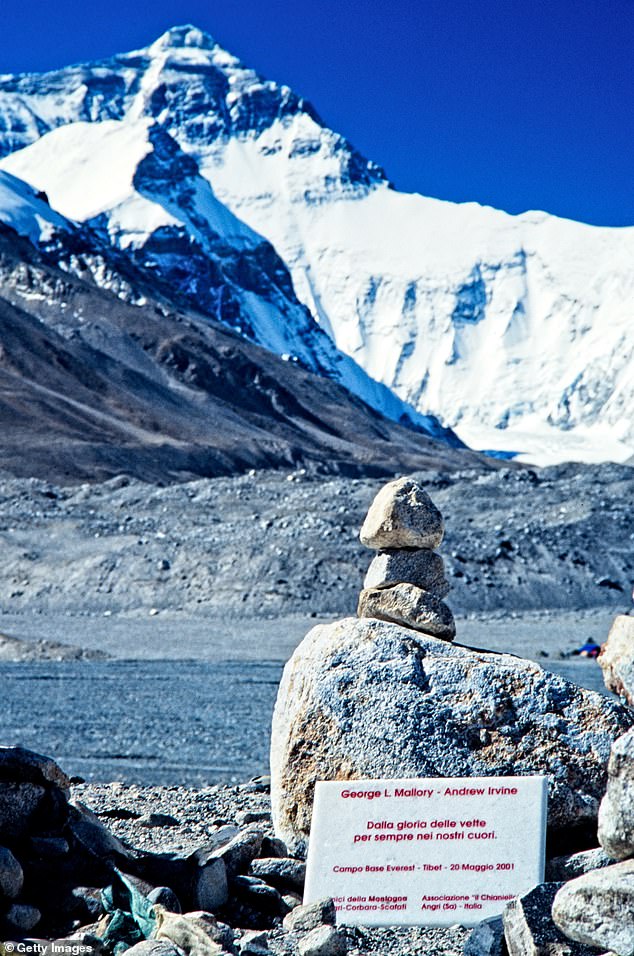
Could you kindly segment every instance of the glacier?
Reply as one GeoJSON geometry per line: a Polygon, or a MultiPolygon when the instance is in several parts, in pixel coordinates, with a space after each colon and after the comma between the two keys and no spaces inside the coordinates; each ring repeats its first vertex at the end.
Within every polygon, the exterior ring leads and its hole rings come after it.
{"type": "MultiPolygon", "coordinates": [[[[392,418],[408,417],[433,430],[435,415],[471,447],[502,452],[532,462],[627,460],[634,452],[634,348],[630,305],[634,300],[634,228],[598,228],[533,211],[517,216],[473,203],[459,204],[395,191],[384,172],[323,123],[313,106],[286,86],[265,80],[195,26],[174,27],[145,49],[43,75],[0,76],[0,167],[47,194],[52,206],[66,217],[88,223],[141,264],[180,275],[192,242],[206,259],[217,263],[246,257],[266,279],[266,293],[234,283],[238,305],[224,321],[271,349],[335,377],[392,418]]],[[[200,295],[193,273],[182,278],[200,295]]]]}

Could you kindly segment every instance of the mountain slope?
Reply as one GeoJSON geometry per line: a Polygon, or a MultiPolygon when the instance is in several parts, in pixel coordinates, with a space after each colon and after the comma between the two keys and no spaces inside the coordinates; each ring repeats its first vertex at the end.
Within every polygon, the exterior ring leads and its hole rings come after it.
{"type": "MultiPolygon", "coordinates": [[[[285,468],[348,474],[386,474],[421,467],[453,468],[486,465],[478,455],[455,449],[385,419],[334,382],[289,363],[191,310],[176,310],[158,292],[155,298],[137,293],[135,305],[95,285],[89,267],[83,279],[59,267],[54,255],[39,251],[10,228],[0,225],[0,446],[3,470],[62,482],[103,479],[122,473],[160,482],[200,475],[222,475],[254,468],[285,468]]],[[[132,288],[133,271],[119,281],[122,287],[132,288]]],[[[109,262],[109,277],[117,275],[109,262]]]]}
{"type": "Polygon", "coordinates": [[[3,171],[23,176],[65,216],[80,221],[130,257],[135,266],[170,287],[173,298],[223,323],[242,335],[311,371],[330,377],[387,416],[458,444],[451,432],[442,428],[434,417],[421,414],[394,395],[390,389],[369,377],[357,363],[341,352],[296,297],[288,270],[269,242],[234,216],[215,196],[209,182],[200,175],[196,161],[182,150],[162,125],[140,112],[139,93],[133,97],[127,122],[110,118],[96,124],[80,120],[49,131],[32,145],[5,158],[3,171]]]}
{"type": "MultiPolygon", "coordinates": [[[[0,149],[5,167],[43,190],[55,180],[54,162],[46,166],[59,125],[117,122],[130,131],[151,120],[196,164],[196,176],[210,184],[214,197],[258,235],[267,237],[290,270],[295,292],[338,347],[424,415],[435,412],[463,438],[479,447],[505,449],[533,460],[628,458],[634,450],[631,306],[634,290],[634,229],[599,229],[534,212],[515,217],[473,204],[456,205],[394,191],[379,168],[361,157],[345,139],[327,128],[310,105],[287,88],[263,79],[194,27],[176,27],[143,50],[41,76],[4,77],[0,81],[0,149]],[[42,138],[42,149],[22,149],[42,138]]],[[[297,328],[297,312],[285,314],[284,329],[297,328]]],[[[62,190],[55,205],[70,216],[62,190]]],[[[279,352],[281,345],[259,339],[279,352]]]]}

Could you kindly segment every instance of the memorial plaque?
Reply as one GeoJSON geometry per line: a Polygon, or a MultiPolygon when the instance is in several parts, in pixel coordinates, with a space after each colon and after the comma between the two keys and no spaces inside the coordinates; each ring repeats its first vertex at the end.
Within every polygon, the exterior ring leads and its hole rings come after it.
{"type": "Polygon", "coordinates": [[[539,776],[446,778],[320,782],[316,786],[307,867],[305,903],[329,896],[335,899],[338,922],[362,925],[473,925],[485,918],[501,914],[508,901],[543,882],[544,871],[547,794],[547,778],[539,776]]]}

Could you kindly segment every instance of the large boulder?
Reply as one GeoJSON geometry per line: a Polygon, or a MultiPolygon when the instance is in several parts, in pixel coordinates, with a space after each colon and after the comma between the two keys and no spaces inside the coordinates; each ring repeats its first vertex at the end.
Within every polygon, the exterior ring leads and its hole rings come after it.
{"type": "Polygon", "coordinates": [[[607,639],[599,654],[598,661],[602,669],[604,681],[607,688],[614,693],[624,698],[631,706],[634,702],[634,617],[626,615],[618,615],[614,620],[607,639]]]}
{"type": "Polygon", "coordinates": [[[349,618],[311,630],[285,667],[273,715],[271,757],[273,818],[276,831],[292,848],[301,849],[308,839],[315,781],[369,778],[544,774],[549,775],[549,827],[552,835],[562,836],[595,822],[606,779],[606,767],[612,742],[632,726],[634,717],[629,709],[545,671],[536,664],[512,656],[469,650],[383,621],[349,618]]]}
{"type": "Polygon", "coordinates": [[[620,860],[634,855],[634,732],[630,731],[613,744],[608,765],[608,779],[606,791],[600,806],[598,837],[603,848],[613,859],[620,860]]]}
{"type": "Polygon", "coordinates": [[[559,890],[554,900],[552,914],[554,922],[567,937],[585,945],[596,947],[601,951],[610,950],[621,956],[634,956],[634,861],[629,860],[603,869],[590,872],[563,885],[559,890]]]}
{"type": "Polygon", "coordinates": [[[377,494],[370,507],[360,532],[360,539],[363,544],[372,549],[399,549],[403,548],[434,549],[440,546],[444,533],[444,522],[441,514],[423,488],[413,478],[399,478],[384,485],[377,494]]]}

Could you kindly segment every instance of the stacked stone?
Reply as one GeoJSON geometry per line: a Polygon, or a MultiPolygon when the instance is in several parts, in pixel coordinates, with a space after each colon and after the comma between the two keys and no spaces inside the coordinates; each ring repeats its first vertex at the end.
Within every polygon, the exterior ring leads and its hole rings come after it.
{"type": "Polygon", "coordinates": [[[398,624],[450,642],[455,636],[455,623],[451,610],[443,601],[450,588],[445,576],[443,559],[436,551],[444,536],[444,518],[419,483],[411,478],[401,478],[384,485],[372,503],[360,532],[360,540],[366,546],[377,551],[366,576],[358,605],[358,617],[373,618],[398,624]]]}

